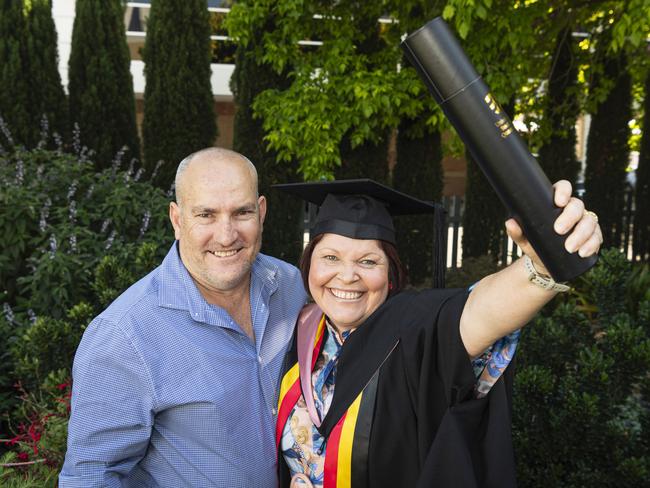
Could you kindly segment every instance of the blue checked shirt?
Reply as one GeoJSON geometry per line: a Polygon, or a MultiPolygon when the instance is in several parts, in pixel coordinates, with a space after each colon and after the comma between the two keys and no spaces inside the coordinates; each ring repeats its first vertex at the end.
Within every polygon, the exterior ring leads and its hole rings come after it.
{"type": "Polygon", "coordinates": [[[250,294],[251,313],[255,340],[254,344],[224,310],[205,301],[181,261],[175,243],[160,267],[133,285],[91,323],[85,333],[76,354],[73,369],[72,409],[65,463],[59,477],[60,487],[199,487],[260,488],[277,486],[274,428],[280,371],[298,314],[306,299],[298,270],[282,261],[260,254],[252,267],[250,294]]]}

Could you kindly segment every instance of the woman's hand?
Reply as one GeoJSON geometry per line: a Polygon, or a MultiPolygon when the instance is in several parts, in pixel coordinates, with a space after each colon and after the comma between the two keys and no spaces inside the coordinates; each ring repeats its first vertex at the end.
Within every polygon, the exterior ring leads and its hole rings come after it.
{"type": "MultiPolygon", "coordinates": [[[[603,241],[602,232],[598,224],[596,214],[586,211],[582,200],[572,197],[572,186],[567,180],[561,180],[554,184],[554,204],[563,209],[554,224],[554,230],[561,235],[569,234],[565,242],[565,247],[569,253],[577,252],[582,257],[587,257],[597,253],[603,241]]],[[[533,262],[537,272],[544,274],[550,274],[523,233],[523,231],[515,219],[508,219],[506,223],[506,231],[511,238],[533,262]]]]}

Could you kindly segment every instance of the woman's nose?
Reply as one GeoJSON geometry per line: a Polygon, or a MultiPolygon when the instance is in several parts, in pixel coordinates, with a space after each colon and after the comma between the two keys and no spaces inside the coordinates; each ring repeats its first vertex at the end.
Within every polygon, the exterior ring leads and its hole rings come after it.
{"type": "Polygon", "coordinates": [[[340,280],[346,283],[350,283],[355,281],[358,279],[358,275],[356,269],[355,263],[342,263],[338,274],[340,280]]]}

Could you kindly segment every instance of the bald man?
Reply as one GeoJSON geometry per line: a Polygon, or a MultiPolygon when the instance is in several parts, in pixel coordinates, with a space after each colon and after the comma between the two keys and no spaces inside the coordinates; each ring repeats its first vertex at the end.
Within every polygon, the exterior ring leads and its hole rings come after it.
{"type": "Polygon", "coordinates": [[[299,312],[306,298],[298,270],[286,263],[259,253],[267,200],[258,194],[256,169],[246,157],[228,150],[211,148],[190,155],[179,164],[176,177],[176,202],[170,203],[169,212],[176,240],[161,265],[128,289],[89,325],[77,350],[73,368],[73,391],[66,460],[58,480],[61,487],[145,486],[150,487],[277,487],[274,426],[280,369],[299,312]]]}

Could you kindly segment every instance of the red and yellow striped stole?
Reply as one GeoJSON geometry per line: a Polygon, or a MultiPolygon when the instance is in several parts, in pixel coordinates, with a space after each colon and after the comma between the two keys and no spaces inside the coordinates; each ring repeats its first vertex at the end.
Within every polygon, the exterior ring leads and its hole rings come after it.
{"type": "Polygon", "coordinates": [[[324,477],[323,488],[351,488],[352,484],[352,456],[355,431],[359,410],[364,392],[362,391],[332,430],[327,441],[327,445],[324,469],[324,477]]]}
{"type": "MultiPolygon", "coordinates": [[[[284,375],[280,387],[280,393],[278,403],[278,414],[276,426],[276,447],[279,449],[280,444],[284,427],[294,407],[301,395],[301,391],[299,373],[299,365],[297,361],[284,375]]],[[[321,350],[325,327],[325,315],[323,314],[319,323],[314,341],[311,368],[313,368],[321,350]]]]}
{"type": "MultiPolygon", "coordinates": [[[[366,487],[367,454],[378,380],[378,370],[352,403],[346,412],[332,429],[326,441],[323,488],[337,488],[366,487]]],[[[291,413],[302,393],[300,382],[298,361],[282,378],[278,408],[278,416],[276,428],[276,443],[279,451],[283,431],[291,413]]],[[[325,326],[325,315],[320,320],[314,341],[311,368],[313,369],[323,345],[325,326]]]]}

